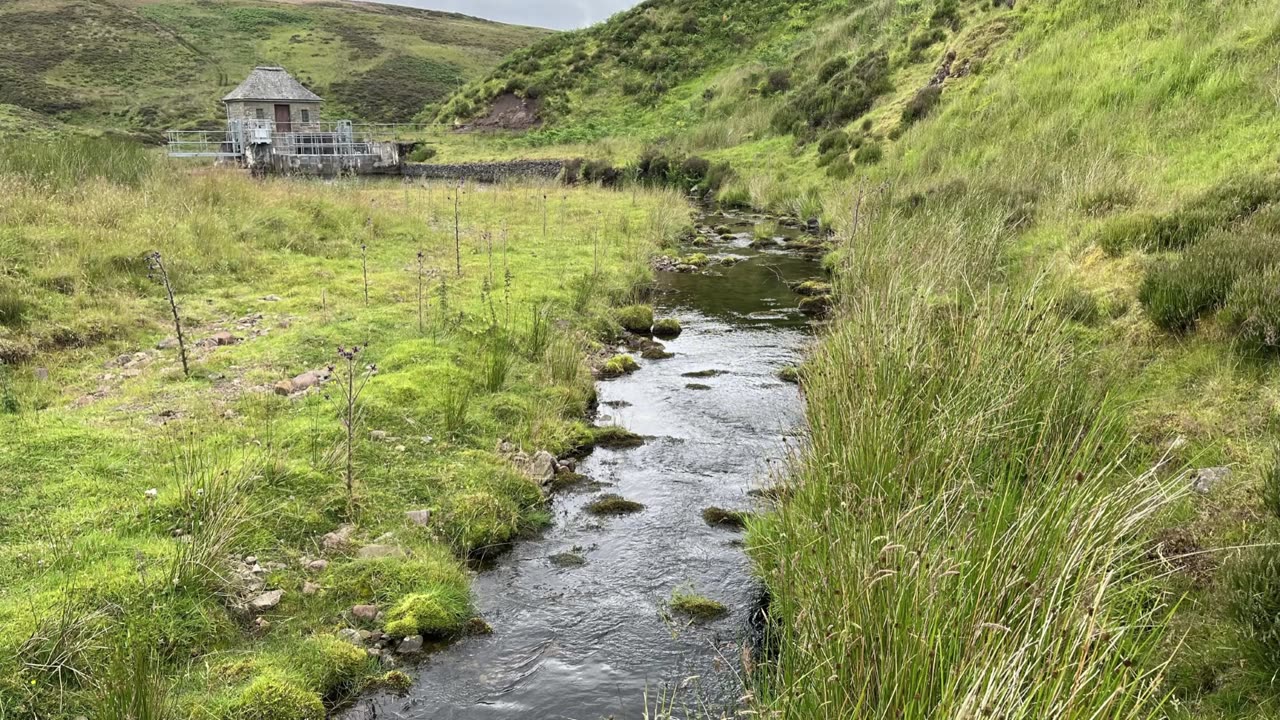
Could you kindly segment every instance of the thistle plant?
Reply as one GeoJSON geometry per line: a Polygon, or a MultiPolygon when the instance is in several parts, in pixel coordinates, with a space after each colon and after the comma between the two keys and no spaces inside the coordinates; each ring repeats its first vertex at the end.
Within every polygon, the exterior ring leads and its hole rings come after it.
{"type": "Polygon", "coordinates": [[[179,309],[177,304],[173,287],[160,251],[153,251],[147,255],[147,260],[150,271],[149,277],[161,283],[165,290],[172,316],[178,343],[184,376],[189,378],[190,374],[187,354],[185,346],[185,339],[181,325],[179,309]]]}
{"type": "Polygon", "coordinates": [[[456,274],[460,277],[462,273],[461,262],[460,227],[460,195],[463,189],[464,185],[460,182],[455,189],[454,196],[454,223],[456,274]]]}
{"type": "Polygon", "coordinates": [[[363,280],[364,302],[367,307],[369,303],[369,288],[368,277],[367,254],[368,247],[366,243],[361,243],[361,253],[363,280]]]}
{"type": "Polygon", "coordinates": [[[355,480],[354,455],[357,428],[361,414],[359,400],[372,377],[377,374],[376,364],[370,364],[361,369],[357,360],[362,351],[361,346],[344,347],[340,345],[337,349],[338,360],[337,367],[331,366],[330,372],[336,374],[340,367],[342,375],[338,379],[338,394],[336,398],[345,431],[343,448],[344,464],[343,478],[348,502],[348,515],[353,516],[355,505],[355,480]]]}

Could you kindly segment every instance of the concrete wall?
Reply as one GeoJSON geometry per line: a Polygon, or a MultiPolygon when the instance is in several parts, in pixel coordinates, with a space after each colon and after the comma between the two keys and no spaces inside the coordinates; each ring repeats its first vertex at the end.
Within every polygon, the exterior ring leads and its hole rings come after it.
{"type": "Polygon", "coordinates": [[[399,146],[393,142],[376,142],[370,144],[369,153],[357,155],[288,155],[272,154],[269,161],[272,172],[282,174],[321,176],[327,177],[350,174],[367,175],[390,174],[400,174],[402,167],[400,161],[399,146]]]}
{"type": "Polygon", "coordinates": [[[480,182],[496,182],[504,178],[521,179],[533,178],[554,179],[559,176],[565,164],[564,160],[519,160],[515,161],[467,163],[457,164],[433,164],[405,163],[402,167],[402,173],[407,176],[429,179],[456,180],[466,180],[480,182]]]}
{"type": "MultiPolygon", "coordinates": [[[[319,131],[321,103],[313,103],[289,102],[290,110],[292,131],[296,132],[319,131]],[[310,119],[305,124],[302,119],[302,113],[304,109],[308,111],[310,119]]],[[[274,121],[275,117],[274,105],[283,103],[248,101],[232,101],[227,104],[228,119],[245,119],[250,120],[257,119],[257,111],[261,110],[265,120],[274,121]]]]}

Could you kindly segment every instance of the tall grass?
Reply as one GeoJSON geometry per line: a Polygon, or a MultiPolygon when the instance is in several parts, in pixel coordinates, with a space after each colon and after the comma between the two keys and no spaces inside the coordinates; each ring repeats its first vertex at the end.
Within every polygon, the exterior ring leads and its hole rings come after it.
{"type": "Polygon", "coordinates": [[[789,718],[927,718],[948,717],[1061,718],[1147,718],[1163,701],[1157,627],[1165,611],[1145,565],[1141,527],[1168,499],[1168,491],[1150,475],[1130,472],[1121,417],[1091,382],[1041,288],[1006,289],[999,259],[1009,239],[1005,204],[992,194],[973,193],[961,203],[913,220],[883,211],[857,235],[843,237],[837,295],[842,299],[838,320],[805,369],[810,442],[794,459],[794,492],[775,514],[752,527],[750,548],[772,593],[770,660],[758,669],[760,709],[789,718]]]}
{"type": "Polygon", "coordinates": [[[153,169],[155,162],[149,151],[138,143],[121,140],[67,136],[44,142],[29,140],[11,140],[0,144],[0,175],[11,175],[50,191],[65,191],[91,179],[102,179],[113,183],[131,186],[138,186],[153,169]]]}

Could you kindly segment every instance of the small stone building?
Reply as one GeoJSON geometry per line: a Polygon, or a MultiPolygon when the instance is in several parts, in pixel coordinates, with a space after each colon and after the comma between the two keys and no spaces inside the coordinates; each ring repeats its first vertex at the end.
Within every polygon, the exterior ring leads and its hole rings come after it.
{"type": "Polygon", "coordinates": [[[320,131],[320,113],[322,99],[304,86],[282,68],[277,66],[259,66],[236,88],[223,98],[228,120],[273,121],[276,133],[316,132],[320,131]]]}

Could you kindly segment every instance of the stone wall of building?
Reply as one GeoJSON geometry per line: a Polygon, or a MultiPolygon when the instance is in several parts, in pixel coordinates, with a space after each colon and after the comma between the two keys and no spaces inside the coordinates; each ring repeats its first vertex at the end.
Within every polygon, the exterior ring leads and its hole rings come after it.
{"type": "Polygon", "coordinates": [[[405,163],[402,167],[402,173],[407,176],[429,179],[448,180],[465,180],[479,182],[496,182],[503,179],[555,179],[560,175],[565,164],[564,160],[517,160],[511,161],[441,164],[405,163]]]}
{"type": "MultiPolygon", "coordinates": [[[[275,105],[284,103],[249,101],[234,101],[227,104],[228,118],[249,120],[262,119],[274,121],[275,117],[275,105]]],[[[292,128],[293,132],[310,132],[319,131],[320,113],[321,103],[289,102],[292,128]],[[307,116],[306,120],[302,117],[305,109],[307,116]]]]}

